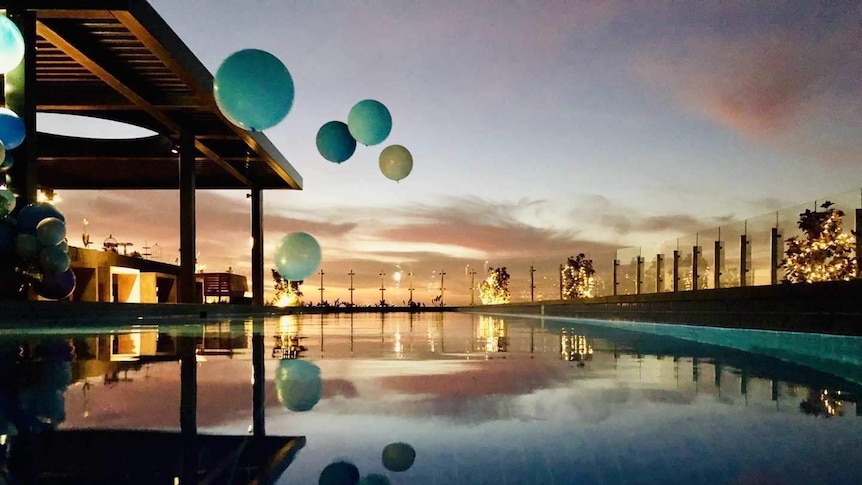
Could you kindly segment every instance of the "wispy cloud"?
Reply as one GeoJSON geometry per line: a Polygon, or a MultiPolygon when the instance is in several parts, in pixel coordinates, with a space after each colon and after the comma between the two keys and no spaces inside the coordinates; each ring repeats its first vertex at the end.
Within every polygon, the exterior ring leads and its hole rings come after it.
{"type": "Polygon", "coordinates": [[[857,7],[846,8],[834,15],[819,11],[794,16],[793,12],[783,12],[783,23],[767,24],[759,23],[756,29],[727,33],[717,29],[694,29],[688,36],[658,39],[637,59],[634,70],[637,76],[666,93],[683,107],[725,126],[752,141],[769,144],[799,155],[815,157],[825,161],[846,162],[862,150],[860,122],[862,118],[862,31],[862,11],[857,7]]]}

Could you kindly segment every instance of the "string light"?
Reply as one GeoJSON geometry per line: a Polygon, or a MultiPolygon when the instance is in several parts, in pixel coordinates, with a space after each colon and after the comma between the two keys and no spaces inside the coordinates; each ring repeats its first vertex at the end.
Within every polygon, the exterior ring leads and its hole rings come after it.
{"type": "Polygon", "coordinates": [[[480,299],[483,305],[509,303],[511,299],[508,283],[510,276],[505,267],[500,268],[489,268],[489,276],[479,285],[480,299]]]}
{"type": "Polygon", "coordinates": [[[844,233],[842,227],[843,211],[832,208],[832,203],[828,201],[821,206],[825,211],[815,211],[807,210],[800,214],[798,226],[806,235],[802,238],[795,236],[787,240],[787,247],[782,265],[785,269],[787,280],[794,283],[840,280],[850,281],[856,275],[856,259],[854,253],[857,236],[852,232],[844,233]]]}
{"type": "Polygon", "coordinates": [[[595,270],[593,269],[592,260],[586,258],[584,254],[580,253],[576,258],[569,257],[562,271],[563,285],[563,299],[589,298],[595,296],[595,289],[596,285],[595,276],[595,270]]]}

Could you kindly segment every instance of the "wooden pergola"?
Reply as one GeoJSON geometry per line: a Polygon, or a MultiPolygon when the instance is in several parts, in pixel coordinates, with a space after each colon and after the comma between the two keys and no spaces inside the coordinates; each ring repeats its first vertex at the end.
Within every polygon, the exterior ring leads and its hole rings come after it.
{"type": "Polygon", "coordinates": [[[220,113],[213,96],[213,76],[150,5],[143,0],[0,0],[0,7],[17,24],[25,39],[25,60],[5,77],[4,103],[24,120],[27,132],[25,142],[13,151],[15,164],[10,172],[10,187],[19,194],[18,206],[35,201],[37,189],[103,190],[110,189],[178,189],[180,194],[180,275],[178,301],[193,302],[195,294],[195,189],[240,189],[250,192],[251,206],[253,304],[263,304],[263,256],[262,191],[266,189],[302,189],[302,178],[265,135],[237,128],[220,113]],[[37,132],[36,112],[83,115],[133,124],[154,131],[159,135],[133,140],[80,139],[37,132]]]}

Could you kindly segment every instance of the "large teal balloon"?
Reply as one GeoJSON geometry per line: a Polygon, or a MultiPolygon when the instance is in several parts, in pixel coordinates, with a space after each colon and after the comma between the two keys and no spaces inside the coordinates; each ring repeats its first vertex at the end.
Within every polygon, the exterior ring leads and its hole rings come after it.
{"type": "Polygon", "coordinates": [[[66,238],[66,226],[64,221],[55,217],[49,217],[42,220],[37,224],[36,231],[36,235],[41,245],[46,246],[53,246],[57,245],[66,238]]]}
{"type": "Polygon", "coordinates": [[[10,71],[20,64],[24,55],[25,46],[22,34],[16,25],[6,16],[0,15],[0,74],[4,74],[10,71]]]}
{"type": "Polygon", "coordinates": [[[355,151],[356,145],[356,141],[352,136],[349,131],[348,125],[339,121],[330,121],[322,126],[317,133],[316,142],[319,153],[328,161],[336,163],[341,163],[349,159],[355,151]]]}
{"type": "Polygon", "coordinates": [[[214,78],[214,96],[218,106],[222,112],[231,122],[244,129],[252,131],[261,131],[271,127],[283,120],[290,110],[294,99],[294,86],[292,78],[288,70],[280,60],[268,52],[256,49],[246,49],[233,53],[221,64],[214,78]]]}
{"type": "Polygon", "coordinates": [[[350,133],[355,140],[367,146],[371,146],[376,145],[384,141],[390,133],[392,128],[392,119],[389,110],[381,103],[375,100],[369,99],[359,102],[351,108],[348,117],[348,125],[350,133]]]}
{"type": "Polygon", "coordinates": [[[277,271],[288,281],[300,281],[305,279],[315,272],[321,261],[321,250],[317,241],[309,234],[302,232],[294,232],[283,237],[275,252],[275,264],[277,271]]]}
{"type": "Polygon", "coordinates": [[[279,402],[291,411],[303,412],[311,410],[319,401],[322,391],[322,383],[319,367],[312,363],[304,360],[281,360],[276,370],[275,381],[276,392],[279,402]]]}
{"type": "Polygon", "coordinates": [[[0,142],[2,142],[6,150],[14,149],[22,143],[25,137],[25,127],[23,122],[15,112],[7,108],[0,108],[0,142]]]}
{"type": "Polygon", "coordinates": [[[392,145],[385,148],[381,153],[379,157],[379,166],[382,173],[391,180],[400,181],[409,175],[413,167],[413,159],[411,153],[404,147],[400,145],[392,145]]]}

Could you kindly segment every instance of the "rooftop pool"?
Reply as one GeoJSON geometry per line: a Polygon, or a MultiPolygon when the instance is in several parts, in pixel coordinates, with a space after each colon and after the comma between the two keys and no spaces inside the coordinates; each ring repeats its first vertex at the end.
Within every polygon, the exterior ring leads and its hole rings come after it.
{"type": "Polygon", "coordinates": [[[28,327],[0,329],[0,436],[5,447],[14,433],[14,421],[25,414],[43,429],[180,429],[180,368],[177,343],[186,338],[194,342],[197,365],[197,424],[200,434],[249,434],[252,426],[252,336],[262,328],[265,360],[265,434],[308,438],[278,484],[314,484],[326,466],[339,460],[355,464],[361,475],[380,474],[394,484],[813,484],[862,484],[862,345],[862,338],[613,322],[457,313],[349,314],[194,320],[187,323],[147,318],[117,323],[110,329],[77,325],[49,330],[28,327]],[[321,391],[309,411],[289,410],[276,374],[298,358],[320,367],[321,391]],[[383,448],[399,441],[415,449],[415,462],[405,471],[390,471],[380,459],[383,448]],[[29,385],[16,370],[25,361],[40,361],[40,371],[29,385]]]}

